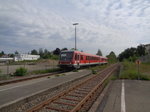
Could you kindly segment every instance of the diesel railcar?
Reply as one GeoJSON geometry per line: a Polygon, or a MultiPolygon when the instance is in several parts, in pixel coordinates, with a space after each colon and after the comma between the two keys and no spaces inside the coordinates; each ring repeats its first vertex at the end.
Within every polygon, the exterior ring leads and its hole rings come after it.
{"type": "Polygon", "coordinates": [[[62,51],[60,55],[59,66],[59,67],[64,68],[79,68],[82,66],[99,65],[102,64],[107,64],[107,59],[106,57],[94,55],[78,51],[62,51]]]}

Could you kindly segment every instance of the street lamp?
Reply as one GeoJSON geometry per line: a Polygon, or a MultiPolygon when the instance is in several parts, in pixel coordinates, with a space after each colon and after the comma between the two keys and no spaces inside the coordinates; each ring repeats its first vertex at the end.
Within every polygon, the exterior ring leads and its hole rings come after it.
{"type": "Polygon", "coordinates": [[[75,50],[77,50],[76,45],[76,25],[80,24],[79,23],[75,23],[73,24],[75,27],[75,50]]]}

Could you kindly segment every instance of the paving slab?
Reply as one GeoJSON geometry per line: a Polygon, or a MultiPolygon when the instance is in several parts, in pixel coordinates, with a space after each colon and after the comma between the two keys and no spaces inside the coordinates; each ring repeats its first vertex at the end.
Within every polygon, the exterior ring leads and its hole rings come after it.
{"type": "Polygon", "coordinates": [[[132,80],[115,80],[112,85],[109,93],[107,98],[105,99],[108,100],[104,102],[106,102],[105,105],[101,106],[101,110],[100,108],[97,112],[150,112],[150,81],[146,81],[132,80]]]}
{"type": "Polygon", "coordinates": [[[28,97],[41,91],[42,91],[52,88],[56,87],[67,82],[72,81],[81,77],[83,77],[90,74],[92,72],[89,70],[81,70],[78,72],[72,72],[64,73],[60,76],[59,77],[57,76],[53,76],[50,78],[46,77],[38,79],[35,79],[27,81],[11,84],[3,86],[0,86],[0,108],[4,107],[6,105],[10,104],[14,102],[25,98],[26,97],[28,97]]]}

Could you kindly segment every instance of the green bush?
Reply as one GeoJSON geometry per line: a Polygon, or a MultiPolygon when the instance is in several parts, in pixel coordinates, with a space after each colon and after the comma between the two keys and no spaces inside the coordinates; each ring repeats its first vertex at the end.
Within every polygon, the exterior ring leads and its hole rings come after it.
{"type": "Polygon", "coordinates": [[[57,60],[59,60],[59,56],[55,55],[52,55],[50,59],[57,60]]]}
{"type": "Polygon", "coordinates": [[[142,80],[150,80],[150,76],[146,74],[141,74],[139,78],[142,80]]]}
{"type": "Polygon", "coordinates": [[[16,70],[15,75],[18,76],[23,76],[27,74],[27,69],[22,67],[21,67],[17,69],[16,70]]]}
{"type": "Polygon", "coordinates": [[[98,72],[94,69],[92,69],[92,74],[96,74],[98,72]]]}

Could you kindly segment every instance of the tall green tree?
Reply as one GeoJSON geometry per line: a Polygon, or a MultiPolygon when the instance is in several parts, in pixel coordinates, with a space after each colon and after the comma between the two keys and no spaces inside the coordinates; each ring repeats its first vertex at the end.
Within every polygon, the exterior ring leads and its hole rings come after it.
{"type": "Polygon", "coordinates": [[[131,57],[133,57],[137,56],[137,49],[132,47],[127,49],[126,49],[121,53],[120,53],[118,57],[119,61],[123,61],[124,59],[128,59],[130,62],[131,57]],[[130,59],[129,60],[129,58],[130,58],[130,59]]]}
{"type": "Polygon", "coordinates": [[[145,46],[143,45],[139,45],[137,48],[137,52],[138,56],[144,56],[146,54],[145,50],[145,46]]]}
{"type": "MultiPolygon", "coordinates": [[[[75,51],[75,49],[76,48],[73,48],[69,49],[75,51]]],[[[77,52],[79,50],[77,49],[76,49],[77,52]]]]}
{"type": "Polygon", "coordinates": [[[39,54],[42,59],[44,54],[44,53],[42,48],[39,48],[39,54]]]}
{"type": "Polygon", "coordinates": [[[102,56],[102,53],[100,49],[97,50],[99,51],[95,54],[101,56],[102,56]]]}
{"type": "Polygon", "coordinates": [[[112,51],[108,54],[110,55],[105,56],[108,58],[108,62],[111,63],[116,63],[117,62],[117,58],[115,53],[112,51]]]}
{"type": "Polygon", "coordinates": [[[47,49],[44,49],[44,53],[43,58],[46,59],[51,58],[52,55],[51,54],[47,49]]]}
{"type": "Polygon", "coordinates": [[[69,50],[67,48],[62,48],[61,51],[69,50]]]}
{"type": "Polygon", "coordinates": [[[34,49],[31,51],[32,56],[33,55],[38,55],[38,51],[34,49]]]}
{"type": "Polygon", "coordinates": [[[119,61],[121,61],[125,59],[129,60],[130,61],[134,61],[138,58],[142,56],[146,55],[145,48],[145,46],[144,45],[140,45],[138,46],[136,47],[138,48],[133,48],[133,47],[125,49],[122,53],[120,53],[118,57],[119,61]]]}
{"type": "Polygon", "coordinates": [[[53,52],[54,55],[59,55],[61,51],[60,50],[59,48],[56,48],[53,52]]]}
{"type": "Polygon", "coordinates": [[[5,54],[4,51],[1,51],[0,53],[0,57],[4,55],[5,54]]]}
{"type": "Polygon", "coordinates": [[[17,51],[15,51],[15,54],[19,54],[19,52],[17,51]]]}

